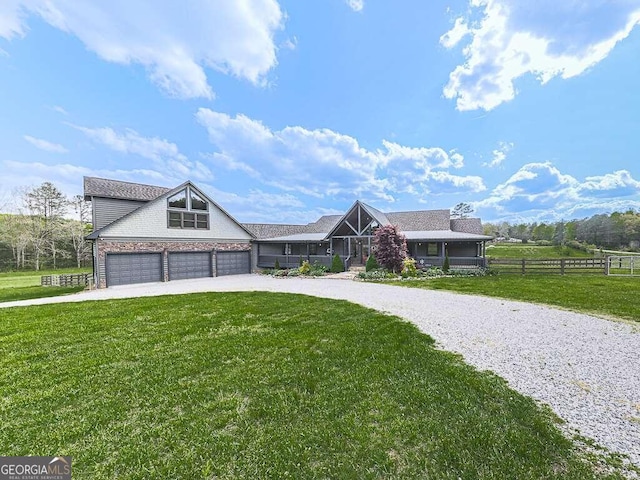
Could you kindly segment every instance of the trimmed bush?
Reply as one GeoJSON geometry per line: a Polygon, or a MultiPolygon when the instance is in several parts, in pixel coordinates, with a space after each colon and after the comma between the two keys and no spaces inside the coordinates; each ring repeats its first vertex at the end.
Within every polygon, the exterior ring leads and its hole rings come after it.
{"type": "Polygon", "coordinates": [[[274,264],[274,268],[275,270],[279,270],[280,269],[280,265],[278,259],[276,259],[274,264]]]}
{"type": "Polygon", "coordinates": [[[368,272],[375,270],[379,268],[379,266],[374,255],[369,255],[366,262],[365,267],[365,271],[368,272]]]}
{"type": "Polygon", "coordinates": [[[344,271],[344,264],[342,260],[338,254],[334,255],[334,256],[332,260],[331,271],[333,273],[339,273],[344,271]]]}
{"type": "Polygon", "coordinates": [[[304,275],[308,275],[309,274],[311,270],[311,266],[308,261],[307,262],[306,260],[302,262],[299,268],[299,270],[300,274],[304,275]]]}
{"type": "Polygon", "coordinates": [[[400,275],[404,278],[410,278],[417,277],[418,273],[417,272],[415,259],[410,257],[406,257],[403,261],[403,267],[400,275]]]}
{"type": "Polygon", "coordinates": [[[442,269],[444,273],[448,273],[450,269],[450,261],[448,255],[445,255],[445,259],[444,260],[442,269]]]}

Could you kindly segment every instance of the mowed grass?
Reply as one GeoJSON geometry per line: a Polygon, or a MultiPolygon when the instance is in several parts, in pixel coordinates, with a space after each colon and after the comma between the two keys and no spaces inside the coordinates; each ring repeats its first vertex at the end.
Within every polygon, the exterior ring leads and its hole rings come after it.
{"type": "Polygon", "coordinates": [[[70,269],[47,270],[36,272],[32,271],[10,272],[4,272],[0,273],[0,303],[5,302],[63,295],[82,291],[84,287],[41,287],[41,276],[55,274],[84,273],[90,273],[87,269],[68,268],[70,269]]]}
{"type": "Polygon", "coordinates": [[[66,295],[82,291],[86,288],[83,286],[63,287],[47,286],[49,287],[35,286],[28,286],[26,287],[10,288],[0,289],[0,303],[38,298],[50,297],[62,295],[66,295]]]}
{"type": "Polygon", "coordinates": [[[575,275],[500,275],[481,277],[444,277],[429,279],[423,281],[393,282],[405,286],[441,290],[448,290],[470,294],[476,294],[557,306],[577,311],[632,320],[640,322],[640,277],[610,277],[602,275],[575,275]]]}
{"type": "Polygon", "coordinates": [[[520,259],[545,259],[566,258],[570,257],[575,258],[593,258],[593,254],[569,247],[555,246],[541,246],[531,243],[502,243],[498,244],[488,244],[486,250],[486,257],[491,258],[520,259]]]}
{"type": "Polygon", "coordinates": [[[72,455],[74,479],[324,478],[559,479],[620,478],[598,472],[558,430],[552,415],[510,388],[492,373],[476,371],[455,355],[435,349],[433,340],[409,323],[347,302],[294,295],[252,292],[199,294],[18,308],[0,310],[0,447],[3,455],[72,455]]]}

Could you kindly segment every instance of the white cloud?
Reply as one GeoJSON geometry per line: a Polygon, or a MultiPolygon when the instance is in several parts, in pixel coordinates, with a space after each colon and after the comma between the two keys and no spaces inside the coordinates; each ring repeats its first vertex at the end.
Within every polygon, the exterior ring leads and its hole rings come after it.
{"type": "Polygon", "coordinates": [[[296,49],[298,44],[298,40],[296,36],[295,36],[291,38],[288,38],[280,44],[280,49],[290,50],[292,51],[296,49]]]}
{"type": "Polygon", "coordinates": [[[473,12],[480,12],[481,18],[477,23],[463,17],[457,18],[452,29],[441,37],[440,43],[448,49],[460,43],[468,33],[472,40],[463,50],[465,63],[456,67],[443,91],[446,98],[456,99],[458,110],[491,109],[514,98],[516,94],[514,80],[531,73],[543,84],[557,76],[566,79],[579,75],[607,57],[616,44],[626,38],[636,25],[640,24],[640,6],[637,1],[603,2],[558,2],[551,0],[532,2],[523,2],[516,0],[469,0],[473,12]]]}
{"type": "Polygon", "coordinates": [[[249,0],[227,1],[187,0],[179,2],[158,2],[151,0],[114,0],[107,2],[95,0],[1,0],[0,5],[0,36],[8,39],[26,35],[28,15],[36,14],[53,26],[78,37],[87,48],[106,61],[127,65],[134,63],[144,65],[151,79],[168,94],[179,98],[214,97],[205,72],[207,67],[248,80],[257,85],[265,84],[265,76],[277,63],[274,35],[283,26],[283,14],[276,0],[249,0]]]}
{"type": "Polygon", "coordinates": [[[37,148],[47,152],[56,153],[68,153],[68,151],[65,147],[60,144],[55,143],[45,140],[33,137],[28,135],[24,135],[23,138],[28,142],[37,148]]]}
{"type": "Polygon", "coordinates": [[[589,194],[595,196],[614,196],[619,197],[640,194],[640,182],[632,178],[631,173],[626,170],[622,170],[601,176],[594,176],[586,177],[585,182],[580,185],[580,192],[584,194],[589,194]]]}
{"type": "Polygon", "coordinates": [[[492,153],[493,157],[491,161],[483,163],[483,166],[491,168],[499,166],[506,160],[508,152],[513,148],[514,144],[509,142],[499,142],[498,148],[493,150],[492,153]]]}
{"type": "Polygon", "coordinates": [[[23,21],[23,13],[20,7],[23,0],[3,0],[0,4],[0,36],[10,40],[15,37],[21,37],[25,35],[25,27],[23,21]]]}
{"type": "Polygon", "coordinates": [[[54,105],[50,108],[54,111],[63,115],[68,116],[69,114],[63,107],[56,105],[54,105]]]}
{"type": "Polygon", "coordinates": [[[4,211],[16,211],[19,206],[19,199],[12,193],[29,186],[38,186],[47,181],[54,183],[60,190],[68,196],[82,194],[82,176],[97,176],[105,178],[114,178],[125,181],[140,182],[173,187],[183,182],[184,178],[173,178],[170,172],[166,173],[148,169],[115,170],[90,168],[67,163],[50,165],[39,162],[21,162],[9,160],[0,162],[0,167],[3,173],[0,188],[0,196],[6,196],[13,199],[12,205],[1,205],[4,211]]]}
{"type": "Polygon", "coordinates": [[[640,181],[634,179],[628,171],[622,170],[600,176],[590,176],[581,181],[570,175],[564,174],[550,162],[532,163],[524,165],[505,182],[495,187],[487,198],[475,203],[478,213],[485,219],[499,219],[523,221],[532,221],[568,219],[602,213],[638,208],[640,204],[640,181]]]}
{"type": "Polygon", "coordinates": [[[260,122],[242,115],[232,116],[201,107],[196,116],[198,120],[207,130],[211,141],[218,150],[206,156],[218,167],[243,172],[267,185],[274,186],[286,191],[297,192],[317,197],[336,196],[379,199],[393,203],[396,194],[408,193],[420,199],[433,192],[454,191],[482,191],[485,187],[480,177],[454,175],[448,171],[452,168],[462,168],[463,156],[455,151],[448,152],[441,148],[410,147],[383,140],[381,149],[369,150],[361,147],[355,138],[326,129],[309,130],[299,126],[286,127],[278,131],[272,131],[260,122]]]}
{"type": "Polygon", "coordinates": [[[208,180],[213,177],[211,172],[203,163],[196,161],[191,161],[183,154],[179,150],[177,145],[166,140],[155,137],[144,137],[134,130],[130,129],[119,132],[107,127],[101,128],[90,128],[69,124],[80,131],[93,141],[120,153],[137,155],[153,161],[155,167],[168,172],[177,177],[208,180]]]}
{"type": "Polygon", "coordinates": [[[444,47],[448,49],[453,47],[459,43],[465,36],[471,33],[471,31],[468,26],[464,18],[460,17],[455,20],[454,25],[452,28],[440,37],[440,42],[444,47]]]}
{"type": "Polygon", "coordinates": [[[347,5],[354,11],[359,12],[363,10],[364,6],[364,0],[346,0],[347,5]]]}

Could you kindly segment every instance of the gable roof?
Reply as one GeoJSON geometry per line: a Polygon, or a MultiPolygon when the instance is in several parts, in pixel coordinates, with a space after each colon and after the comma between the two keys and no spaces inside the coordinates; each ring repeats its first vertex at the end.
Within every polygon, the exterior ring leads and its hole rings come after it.
{"type": "Polygon", "coordinates": [[[326,236],[327,239],[332,236],[340,226],[344,222],[348,219],[350,215],[353,210],[359,207],[365,210],[366,214],[367,212],[371,218],[377,221],[379,225],[390,225],[389,221],[384,213],[358,200],[356,200],[352,206],[343,214],[329,231],[326,236]]]}
{"type": "Polygon", "coordinates": [[[343,215],[327,215],[322,217],[315,222],[304,225],[263,224],[245,224],[255,233],[258,240],[274,242],[301,242],[327,240],[334,234],[336,230],[355,208],[359,206],[381,225],[396,225],[408,240],[421,240],[428,239],[436,241],[456,240],[460,241],[465,240],[471,241],[488,240],[492,238],[483,234],[481,221],[477,218],[451,219],[449,209],[429,210],[423,210],[385,213],[357,200],[343,215]]]}
{"type": "Polygon", "coordinates": [[[165,189],[166,191],[154,199],[149,201],[138,208],[132,211],[120,218],[87,236],[86,239],[94,240],[99,238],[100,234],[111,227],[123,221],[132,215],[150,207],[152,205],[160,201],[163,201],[178,192],[179,192],[188,186],[194,190],[205,199],[221,211],[225,215],[253,238],[256,236],[248,229],[234,218],[225,210],[190,181],[187,181],[182,184],[172,189],[165,189]]]}
{"type": "Polygon", "coordinates": [[[91,197],[114,198],[119,199],[145,201],[153,200],[172,189],[169,188],[143,184],[93,177],[88,177],[86,175],[83,179],[85,200],[90,200],[91,197]]]}
{"type": "Polygon", "coordinates": [[[257,239],[268,239],[280,237],[286,237],[301,234],[313,234],[320,233],[324,235],[335,225],[342,215],[324,215],[315,222],[305,224],[279,224],[257,223],[242,223],[246,228],[252,232],[257,239]]]}

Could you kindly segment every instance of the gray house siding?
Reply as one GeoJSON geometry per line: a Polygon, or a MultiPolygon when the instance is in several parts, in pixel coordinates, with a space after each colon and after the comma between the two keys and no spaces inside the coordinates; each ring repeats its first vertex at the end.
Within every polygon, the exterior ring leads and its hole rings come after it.
{"type": "Polygon", "coordinates": [[[143,201],[92,197],[93,225],[93,230],[95,231],[108,225],[138,208],[147,202],[143,201]]]}

